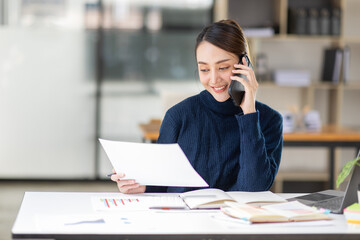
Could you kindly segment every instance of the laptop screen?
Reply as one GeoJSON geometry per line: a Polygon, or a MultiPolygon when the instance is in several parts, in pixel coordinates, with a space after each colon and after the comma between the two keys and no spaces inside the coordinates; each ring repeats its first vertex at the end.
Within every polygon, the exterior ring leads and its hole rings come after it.
{"type": "Polygon", "coordinates": [[[320,193],[313,193],[311,194],[310,194],[302,196],[297,197],[297,199],[312,201],[318,202],[316,201],[321,201],[329,199],[336,197],[338,196],[331,195],[320,193]]]}

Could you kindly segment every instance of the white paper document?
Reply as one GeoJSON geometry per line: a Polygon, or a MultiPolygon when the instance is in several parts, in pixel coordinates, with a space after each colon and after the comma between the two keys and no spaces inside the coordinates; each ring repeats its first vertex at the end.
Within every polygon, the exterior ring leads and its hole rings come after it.
{"type": "Polygon", "coordinates": [[[166,186],[199,187],[207,187],[208,185],[194,169],[178,144],[157,144],[124,142],[99,139],[110,161],[116,172],[121,173],[125,173],[125,179],[134,179],[141,185],[166,186]]]}
{"type": "Polygon", "coordinates": [[[138,194],[134,195],[133,193],[129,195],[120,195],[117,197],[110,197],[105,195],[103,196],[92,196],[91,200],[92,200],[93,209],[96,211],[113,211],[117,210],[122,211],[130,211],[141,210],[174,208],[175,209],[180,209],[184,210],[187,209],[187,206],[183,200],[178,196],[142,196],[138,194]]]}

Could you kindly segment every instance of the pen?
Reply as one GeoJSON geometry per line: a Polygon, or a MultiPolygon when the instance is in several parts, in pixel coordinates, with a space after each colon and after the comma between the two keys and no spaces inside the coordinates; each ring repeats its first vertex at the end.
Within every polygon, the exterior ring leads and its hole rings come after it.
{"type": "Polygon", "coordinates": [[[116,173],[109,173],[111,174],[107,174],[107,177],[110,177],[116,173]]]}

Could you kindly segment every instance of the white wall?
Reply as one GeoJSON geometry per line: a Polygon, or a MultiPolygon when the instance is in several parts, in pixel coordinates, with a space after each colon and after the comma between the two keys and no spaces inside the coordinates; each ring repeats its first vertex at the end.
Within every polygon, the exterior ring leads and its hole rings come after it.
{"type": "Polygon", "coordinates": [[[85,178],[92,177],[94,172],[94,80],[89,78],[86,73],[85,31],[76,29],[66,30],[47,28],[11,28],[1,27],[0,32],[0,165],[0,178],[85,178]]]}

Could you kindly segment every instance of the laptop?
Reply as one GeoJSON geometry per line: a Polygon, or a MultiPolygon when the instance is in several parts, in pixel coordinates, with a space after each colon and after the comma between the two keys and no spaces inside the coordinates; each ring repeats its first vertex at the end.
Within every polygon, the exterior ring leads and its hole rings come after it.
{"type": "MultiPolygon", "coordinates": [[[[333,213],[337,213],[341,214],[346,207],[358,201],[357,193],[358,187],[360,183],[360,167],[357,165],[355,165],[352,171],[350,180],[347,185],[345,192],[336,190],[327,190],[313,193],[289,199],[286,200],[291,201],[298,201],[306,205],[330,210],[333,213]]],[[[360,150],[357,157],[357,159],[360,155],[360,150]]]]}

